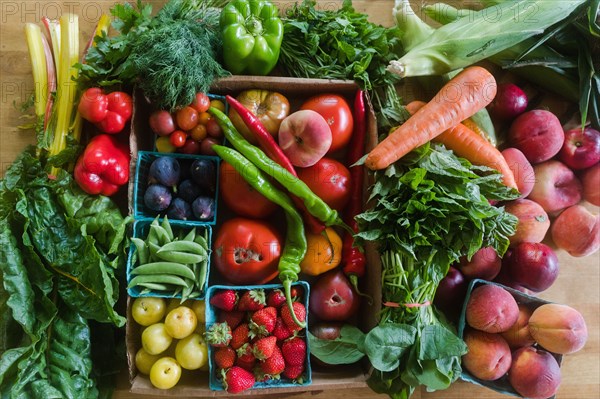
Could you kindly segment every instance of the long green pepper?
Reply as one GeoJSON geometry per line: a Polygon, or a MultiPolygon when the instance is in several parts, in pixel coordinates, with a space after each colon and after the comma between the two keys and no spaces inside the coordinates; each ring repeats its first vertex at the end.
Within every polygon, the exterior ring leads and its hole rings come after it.
{"type": "Polygon", "coordinates": [[[283,285],[288,307],[295,322],[301,327],[305,327],[305,323],[298,320],[292,307],[291,284],[298,280],[298,275],[301,271],[300,264],[307,252],[307,244],[302,217],[287,194],[276,187],[266,178],[258,167],[238,151],[224,146],[213,145],[212,149],[226,162],[230,164],[255,190],[284,209],[286,217],[286,238],[284,247],[278,263],[279,278],[283,285]]]}
{"type": "Polygon", "coordinates": [[[213,107],[208,110],[216,119],[223,130],[225,137],[233,146],[238,151],[259,169],[274,179],[286,188],[289,192],[302,200],[307,210],[315,217],[321,221],[327,226],[338,225],[351,231],[339,216],[338,212],[330,207],[318,196],[301,180],[293,175],[283,167],[271,159],[258,147],[253,145],[244,138],[237,130],[229,118],[221,111],[213,107]]]}

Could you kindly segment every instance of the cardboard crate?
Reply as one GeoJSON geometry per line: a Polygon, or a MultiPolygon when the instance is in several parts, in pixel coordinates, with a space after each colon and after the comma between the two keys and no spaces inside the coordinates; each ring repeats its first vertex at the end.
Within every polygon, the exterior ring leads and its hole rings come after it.
{"type": "MultiPolygon", "coordinates": [[[[260,89],[280,92],[289,99],[292,112],[298,109],[302,102],[312,96],[321,93],[334,93],[343,96],[351,107],[358,87],[353,81],[291,78],[284,77],[232,76],[218,81],[209,91],[216,95],[237,95],[240,91],[250,89],[260,89]]],[[[130,313],[132,298],[128,298],[127,327],[127,351],[131,392],[138,394],[161,395],[176,397],[203,397],[232,396],[224,391],[215,391],[210,389],[208,372],[185,373],[180,382],[173,388],[165,391],[154,388],[147,377],[137,372],[134,360],[136,351],[140,348],[140,328],[133,320],[130,313]]],[[[252,389],[238,395],[277,394],[367,387],[366,381],[370,367],[366,361],[357,364],[327,369],[312,367],[312,384],[300,386],[270,387],[266,389],[252,389]]],[[[132,133],[130,137],[131,158],[131,176],[135,176],[138,155],[138,151],[151,151],[154,147],[154,136],[149,129],[148,123],[151,107],[142,95],[136,92],[134,96],[135,106],[132,121],[132,133]]],[[[374,298],[381,298],[381,266],[378,254],[373,245],[367,245],[366,250],[368,269],[367,275],[363,280],[362,290],[374,298]]],[[[380,307],[379,301],[374,301],[373,305],[368,305],[366,301],[362,301],[360,309],[356,317],[357,325],[366,332],[377,325],[377,317],[380,307]]],[[[367,97],[367,148],[373,148],[377,139],[377,125],[374,112],[370,102],[367,97]]],[[[220,206],[213,234],[217,234],[220,224],[228,218],[227,212],[220,206]]],[[[223,283],[217,272],[211,270],[209,286],[223,283]]],[[[129,211],[133,214],[133,203],[134,183],[130,180],[129,189],[129,211]]],[[[366,176],[364,183],[365,189],[369,183],[366,176]]],[[[366,188],[363,193],[363,199],[367,197],[366,188]]],[[[272,283],[278,283],[276,278],[272,283]]],[[[300,278],[307,279],[307,275],[300,278]]]]}

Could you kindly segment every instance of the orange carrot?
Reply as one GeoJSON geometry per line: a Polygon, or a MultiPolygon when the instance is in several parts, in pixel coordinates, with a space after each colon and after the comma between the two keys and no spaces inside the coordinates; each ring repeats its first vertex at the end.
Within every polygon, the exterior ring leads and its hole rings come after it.
{"type": "Polygon", "coordinates": [[[365,163],[367,167],[373,170],[383,169],[399,159],[414,149],[426,143],[444,131],[453,127],[490,103],[496,94],[496,82],[493,76],[484,67],[472,66],[465,69],[443,86],[434,98],[382,141],[368,154],[365,163]]]}
{"type": "MultiPolygon", "coordinates": [[[[458,123],[457,125],[445,131],[432,140],[443,144],[447,149],[451,150],[458,156],[466,159],[473,164],[486,166],[498,170],[503,176],[503,181],[506,186],[517,189],[516,182],[512,171],[500,151],[481,135],[470,129],[462,123],[458,123]]],[[[421,101],[413,101],[406,106],[406,110],[412,115],[427,104],[421,101]]]]}

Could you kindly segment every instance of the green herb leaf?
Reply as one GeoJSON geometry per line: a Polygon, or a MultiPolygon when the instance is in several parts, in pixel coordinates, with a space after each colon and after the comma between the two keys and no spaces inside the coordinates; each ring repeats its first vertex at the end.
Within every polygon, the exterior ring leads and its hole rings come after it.
{"type": "Polygon", "coordinates": [[[412,326],[404,324],[384,324],[374,328],[367,333],[364,344],[366,353],[373,367],[381,371],[391,371],[397,368],[400,363],[400,359],[404,352],[414,344],[417,330],[412,326]]]}
{"type": "Polygon", "coordinates": [[[359,329],[350,325],[343,325],[340,331],[340,336],[333,340],[319,339],[309,332],[308,337],[311,350],[311,354],[320,360],[328,364],[353,364],[365,356],[364,348],[365,334],[359,329]]]}

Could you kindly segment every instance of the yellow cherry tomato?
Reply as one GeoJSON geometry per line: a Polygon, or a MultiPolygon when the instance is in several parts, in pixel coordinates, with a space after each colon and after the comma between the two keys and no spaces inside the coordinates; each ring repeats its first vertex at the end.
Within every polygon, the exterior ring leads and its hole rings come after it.
{"type": "Polygon", "coordinates": [[[225,105],[222,101],[215,99],[210,102],[210,106],[218,109],[223,112],[225,112],[225,105]]]}
{"type": "Polygon", "coordinates": [[[158,152],[167,153],[171,153],[175,152],[176,148],[177,147],[174,147],[170,141],[170,136],[161,136],[156,138],[156,149],[158,152]]]}
{"type": "Polygon", "coordinates": [[[341,262],[342,240],[340,236],[333,228],[329,227],[322,234],[313,234],[307,231],[307,252],[300,265],[302,272],[308,275],[316,276],[326,272],[338,266],[341,262]]]}

